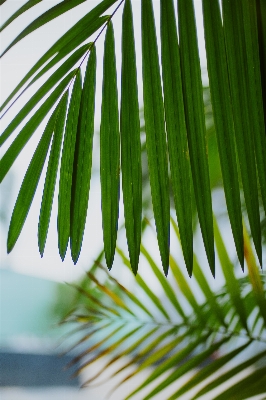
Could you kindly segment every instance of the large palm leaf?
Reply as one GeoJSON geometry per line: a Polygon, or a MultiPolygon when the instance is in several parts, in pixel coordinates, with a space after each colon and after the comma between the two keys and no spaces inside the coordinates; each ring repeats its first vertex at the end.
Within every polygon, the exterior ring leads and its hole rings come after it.
{"type": "MultiPolygon", "coordinates": [[[[174,257],[170,254],[170,272],[167,280],[145,246],[141,246],[141,270],[137,275],[130,289],[122,285],[120,280],[114,279],[102,265],[99,258],[92,271],[88,272],[87,283],[76,287],[84,299],[73,309],[64,321],[73,324],[78,338],[73,346],[75,335],[71,333],[72,347],[76,355],[72,362],[78,364],[78,373],[83,372],[84,386],[104,385],[110,378],[114,394],[115,398],[120,398],[119,391],[123,392],[123,398],[147,399],[152,398],[183,399],[244,399],[257,394],[266,394],[265,382],[266,374],[266,302],[265,298],[266,286],[265,275],[259,273],[247,234],[244,235],[245,255],[248,272],[244,277],[238,278],[228,254],[216,221],[215,222],[215,240],[223,275],[219,280],[225,282],[215,291],[209,280],[205,277],[206,269],[198,263],[196,255],[194,255],[194,280],[188,280],[185,268],[179,265],[174,257]],[[149,280],[148,284],[143,274],[148,267],[149,280]],[[135,389],[130,395],[130,387],[135,389]]],[[[118,252],[125,266],[130,267],[130,261],[120,248],[118,252]]],[[[178,239],[179,235],[176,223],[172,220],[174,230],[178,239]]]]}
{"type": "MultiPolygon", "coordinates": [[[[140,131],[134,31],[131,1],[103,0],[86,14],[58,40],[37,62],[1,106],[4,115],[16,99],[48,72],[50,76],[18,113],[1,135],[2,146],[36,106],[34,113],[5,152],[0,162],[0,180],[2,181],[17,157],[47,115],[48,123],[25,176],[14,210],[8,235],[8,252],[12,250],[21,231],[33,198],[49,149],[52,141],[46,178],[38,232],[40,253],[44,251],[49,223],[61,148],[63,143],[60,171],[58,222],[58,244],[60,256],[64,259],[69,240],[73,262],[77,261],[81,249],[87,211],[91,168],[94,121],[96,59],[95,50],[99,35],[105,35],[101,125],[101,179],[104,244],[107,263],[111,269],[116,243],[119,194],[120,166],[122,171],[122,185],[127,239],[132,270],[136,273],[139,259],[141,231],[141,182],[140,131]],[[121,13],[122,37],[121,102],[118,106],[115,43],[112,25],[112,16],[121,13]],[[87,62],[86,77],[81,77],[81,65],[87,62]],[[111,15],[103,15],[111,8],[111,15]],[[120,158],[120,135],[121,139],[121,163],[120,158]],[[50,72],[55,65],[56,71],[50,72]]],[[[192,274],[193,248],[191,197],[191,186],[194,193],[205,248],[211,271],[215,274],[213,221],[201,76],[193,0],[178,0],[176,11],[173,0],[160,0],[160,53],[158,47],[152,0],[141,0],[142,62],[144,112],[151,193],[162,264],[166,275],[169,267],[169,227],[170,213],[168,163],[170,164],[171,180],[183,251],[188,273],[192,274]]],[[[262,263],[261,235],[258,193],[262,194],[263,204],[266,210],[265,59],[266,47],[265,20],[266,9],[264,0],[222,1],[221,11],[218,0],[203,0],[202,5],[211,96],[226,202],[237,253],[242,267],[244,262],[243,234],[239,184],[241,179],[251,231],[259,261],[262,263]]],[[[2,56],[26,36],[55,18],[84,2],[84,0],[67,0],[59,3],[37,18],[16,37],[3,53],[2,56]]],[[[35,7],[40,1],[29,0],[2,26],[1,31],[30,8],[35,7]]]]}

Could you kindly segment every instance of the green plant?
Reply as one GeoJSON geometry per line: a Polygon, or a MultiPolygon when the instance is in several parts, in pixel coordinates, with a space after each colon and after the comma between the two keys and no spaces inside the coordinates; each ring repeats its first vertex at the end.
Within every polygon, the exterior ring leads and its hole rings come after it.
{"type": "MultiPolygon", "coordinates": [[[[194,253],[193,279],[188,278],[185,268],[178,264],[175,257],[170,254],[170,266],[169,275],[166,279],[151,254],[143,244],[141,248],[140,269],[134,280],[123,286],[120,279],[115,279],[101,263],[99,259],[87,275],[87,285],[83,280],[83,286],[74,286],[83,298],[65,318],[64,323],[72,326],[70,333],[71,343],[76,355],[72,362],[78,366],[77,373],[81,373],[89,367],[85,386],[103,385],[110,379],[114,386],[109,394],[114,394],[116,398],[122,398],[114,391],[121,387],[125,390],[123,399],[135,398],[140,399],[160,398],[175,399],[183,398],[188,399],[235,399],[243,400],[258,394],[265,394],[266,364],[266,275],[259,272],[246,230],[244,235],[245,255],[248,273],[240,278],[229,257],[215,218],[214,221],[215,241],[222,272],[218,291],[213,289],[213,281],[210,276],[206,276],[206,266],[200,266],[194,253]],[[132,379],[134,391],[130,385],[132,379]]],[[[121,249],[116,249],[124,264],[130,269],[130,260],[121,249]]],[[[172,218],[173,236],[179,243],[179,234],[176,222],[172,218]]]]}
{"type": "MultiPolygon", "coordinates": [[[[47,73],[49,77],[3,132],[0,139],[1,146],[8,139],[36,106],[36,110],[7,149],[0,162],[0,182],[5,177],[17,157],[43,120],[48,117],[47,125],[24,178],[10,222],[7,245],[8,253],[12,250],[24,224],[51,144],[38,228],[39,250],[43,254],[48,230],[57,174],[60,167],[58,218],[58,249],[63,261],[69,242],[73,261],[77,262],[81,248],[86,218],[91,174],[92,144],[94,129],[96,54],[97,39],[106,32],[103,61],[104,65],[100,137],[102,208],[104,246],[107,265],[111,268],[115,251],[117,231],[120,171],[121,167],[126,231],[131,267],[137,273],[141,239],[142,190],[141,177],[141,148],[134,30],[130,0],[103,0],[86,14],[58,40],[40,59],[13,91],[0,108],[5,113],[15,100],[47,73]],[[122,46],[121,105],[118,106],[116,62],[112,18],[122,11],[122,46]],[[84,79],[80,68],[88,60],[84,79]],[[102,15],[111,7],[111,15],[102,15]]],[[[160,0],[161,20],[160,25],[161,59],[159,59],[152,0],[141,0],[141,6],[144,113],[151,190],[158,242],[164,271],[166,275],[169,267],[169,242],[170,208],[168,162],[171,170],[171,180],[184,257],[189,275],[193,272],[193,237],[191,199],[191,187],[193,187],[202,235],[211,271],[215,274],[214,239],[211,194],[206,143],[206,135],[201,76],[193,0],[178,0],[177,6],[179,31],[177,36],[177,18],[173,0],[160,0]]],[[[242,269],[244,264],[244,246],[239,183],[241,179],[251,232],[260,264],[262,259],[260,216],[258,196],[261,192],[262,204],[266,210],[266,146],[265,123],[266,8],[264,0],[222,1],[222,15],[218,0],[202,0],[207,59],[214,120],[227,207],[237,253],[242,269]]],[[[37,18],[5,49],[2,56],[26,36],[55,18],[84,2],[86,0],[66,0],[59,3],[37,18]]],[[[3,30],[25,12],[38,4],[39,0],[29,0],[2,26],[3,30]]]]}

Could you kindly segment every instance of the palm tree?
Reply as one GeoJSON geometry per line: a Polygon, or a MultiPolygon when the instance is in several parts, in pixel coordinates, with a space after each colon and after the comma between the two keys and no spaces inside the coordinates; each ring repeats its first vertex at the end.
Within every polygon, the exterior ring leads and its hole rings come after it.
{"type": "MultiPolygon", "coordinates": [[[[51,145],[38,227],[39,249],[43,255],[48,230],[57,174],[60,160],[60,175],[58,217],[58,245],[60,256],[64,260],[69,240],[73,261],[77,262],[81,249],[87,211],[91,173],[92,143],[94,128],[96,62],[97,39],[105,34],[100,137],[102,212],[105,257],[109,269],[112,265],[116,246],[120,176],[121,168],[126,231],[131,267],[137,273],[141,239],[142,192],[141,177],[141,151],[137,75],[133,18],[130,0],[102,0],[72,27],[40,58],[0,107],[4,114],[23,93],[53,67],[57,68],[15,117],[2,134],[0,140],[2,145],[36,105],[36,111],[23,127],[1,159],[0,177],[1,182],[17,157],[42,121],[48,116],[48,122],[25,175],[11,218],[7,244],[8,253],[12,250],[21,231],[33,198],[46,157],[51,145]],[[118,13],[122,14],[121,104],[119,108],[118,99],[115,42],[112,19],[118,13]],[[81,66],[87,62],[86,74],[82,77],[81,66]],[[103,15],[111,7],[111,15],[103,15]]],[[[159,55],[152,0],[141,0],[142,65],[144,113],[149,171],[153,209],[162,264],[166,275],[169,267],[169,235],[170,213],[168,163],[170,164],[171,182],[184,257],[189,275],[193,272],[193,239],[191,199],[194,194],[202,234],[210,269],[215,275],[213,220],[200,66],[193,0],[178,0],[176,11],[173,0],[161,0],[160,5],[160,59],[159,55]]],[[[206,51],[213,112],[227,208],[239,261],[243,269],[244,257],[243,232],[240,196],[240,182],[243,190],[250,228],[259,261],[262,265],[262,256],[259,195],[266,210],[266,138],[265,134],[266,92],[265,74],[266,62],[266,6],[263,0],[222,1],[221,10],[218,0],[202,0],[206,51]]],[[[84,0],[72,0],[58,3],[36,19],[20,33],[5,50],[2,56],[26,36],[50,21],[84,2],[84,0]]],[[[36,5],[39,1],[29,0],[1,27],[2,31],[23,13],[36,5]]]]}
{"type": "MultiPolygon", "coordinates": [[[[256,265],[254,253],[245,227],[244,236],[245,256],[249,272],[240,278],[239,273],[231,261],[217,223],[214,218],[215,241],[221,267],[218,291],[213,288],[213,281],[206,273],[206,265],[200,264],[195,253],[194,258],[193,280],[189,279],[184,266],[179,264],[175,256],[170,255],[169,277],[165,278],[153,256],[145,245],[141,245],[141,270],[131,284],[129,279],[114,278],[103,264],[103,251],[81,284],[66,288],[65,299],[72,297],[72,304],[68,304],[63,321],[69,328],[68,338],[64,348],[72,352],[73,360],[68,366],[76,365],[78,373],[83,373],[83,386],[97,389],[115,399],[237,399],[242,400],[260,394],[265,395],[266,362],[266,297],[266,285],[265,274],[260,274],[256,265]],[[148,269],[148,282],[143,274],[148,269]]],[[[118,247],[117,251],[125,268],[130,269],[130,260],[122,249],[118,247]]],[[[171,218],[175,248],[180,242],[178,227],[175,221],[171,218]]],[[[149,231],[149,242],[152,235],[149,231]]],[[[62,295],[58,301],[62,303],[62,295]]]]}

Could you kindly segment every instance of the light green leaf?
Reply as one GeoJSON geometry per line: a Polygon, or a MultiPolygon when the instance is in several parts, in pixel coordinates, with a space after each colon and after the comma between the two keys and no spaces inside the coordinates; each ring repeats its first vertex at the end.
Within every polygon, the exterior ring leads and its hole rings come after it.
{"type": "MultiPolygon", "coordinates": [[[[224,317],[223,312],[216,299],[215,295],[212,290],[210,285],[207,280],[198,262],[196,255],[194,253],[193,258],[193,274],[200,288],[206,299],[210,305],[214,315],[219,319],[222,325],[226,327],[227,325],[224,319],[224,317]]],[[[180,242],[180,237],[178,227],[176,223],[173,218],[171,218],[171,222],[177,237],[180,242]]],[[[176,273],[176,280],[178,279],[178,275],[176,273]]],[[[173,273],[175,272],[174,270],[173,273]]]]}
{"type": "MultiPolygon", "coordinates": [[[[156,307],[167,320],[170,320],[170,317],[160,300],[149,287],[140,275],[141,274],[137,274],[135,279],[137,283],[142,289],[147,296],[156,307]]],[[[121,257],[123,261],[126,266],[131,269],[130,261],[128,260],[123,251],[119,248],[116,249],[117,252],[121,257]]]]}
{"type": "Polygon", "coordinates": [[[65,122],[68,100],[68,90],[62,97],[58,105],[56,110],[57,114],[57,118],[56,123],[54,129],[54,133],[49,159],[43,193],[41,206],[39,219],[38,232],[38,241],[39,249],[41,256],[43,256],[50,220],[55,188],[62,143],[65,122]]]}
{"type": "Polygon", "coordinates": [[[33,109],[44,97],[69,71],[81,58],[88,50],[90,46],[88,44],[81,47],[66,60],[51,76],[30,99],[26,104],[19,112],[11,122],[2,134],[0,138],[0,146],[4,145],[3,144],[19,125],[33,109]]]}
{"type": "Polygon", "coordinates": [[[73,70],[66,76],[51,94],[30,119],[22,129],[8,149],[2,158],[0,162],[0,182],[1,182],[13,164],[19,154],[39,125],[53,106],[74,76],[77,70],[73,70]]]}
{"type": "Polygon", "coordinates": [[[202,382],[213,374],[229,362],[247,348],[251,344],[251,340],[243,345],[220,357],[214,360],[209,364],[200,368],[192,378],[191,378],[172,395],[172,399],[176,399],[191,389],[195,386],[202,382]]]}
{"type": "Polygon", "coordinates": [[[168,166],[164,117],[164,110],[159,62],[155,24],[152,4],[151,0],[142,0],[141,4],[142,10],[141,18],[142,24],[142,59],[143,81],[144,112],[146,136],[146,142],[148,158],[150,181],[154,215],[155,219],[158,241],[163,268],[166,276],[169,268],[170,218],[169,184],[168,173],[168,166]]]}
{"type": "Polygon", "coordinates": [[[61,259],[64,260],[68,244],[70,233],[70,216],[71,194],[72,179],[74,156],[78,121],[82,89],[81,82],[81,73],[79,68],[73,86],[71,98],[69,106],[65,131],[63,148],[61,160],[58,203],[58,217],[57,221],[58,235],[58,246],[61,259]]]}
{"type": "Polygon", "coordinates": [[[244,252],[249,274],[248,276],[253,288],[253,293],[257,303],[260,310],[260,314],[264,320],[264,325],[266,328],[266,301],[265,292],[263,287],[263,283],[259,273],[254,254],[253,253],[250,241],[245,225],[244,226],[244,252]]]}
{"type": "Polygon", "coordinates": [[[179,46],[178,44],[176,22],[173,0],[161,0],[161,23],[162,67],[165,113],[171,174],[171,180],[173,191],[176,211],[179,227],[184,258],[189,275],[191,276],[193,265],[193,242],[192,219],[190,184],[190,167],[187,140],[187,134],[184,108],[182,82],[180,64],[179,46]]]}
{"type": "MultiPolygon", "coordinates": [[[[160,270],[159,269],[154,260],[146,249],[142,244],[141,246],[141,253],[144,255],[148,262],[154,274],[162,288],[166,294],[166,295],[182,319],[186,320],[186,316],[180,304],[177,299],[176,295],[171,285],[160,270]]],[[[171,255],[170,257],[170,266],[171,264],[171,255]]]]}
{"type": "Polygon", "coordinates": [[[247,51],[244,38],[245,34],[243,19],[243,2],[238,3],[228,0],[222,0],[224,31],[227,54],[227,60],[230,84],[232,105],[234,120],[236,145],[246,206],[253,238],[260,263],[262,263],[261,232],[259,211],[256,162],[254,150],[253,129],[253,123],[250,119],[254,118],[252,111],[254,108],[250,106],[250,95],[249,91],[250,83],[247,78],[246,70],[247,58],[247,51]]]}
{"type": "Polygon", "coordinates": [[[83,88],[80,107],[77,133],[72,182],[71,213],[70,240],[72,258],[75,264],[77,262],[81,249],[86,220],[90,185],[92,160],[92,151],[94,128],[95,95],[96,81],[96,50],[94,45],[91,49],[84,80],[83,88]]]}
{"type": "Polygon", "coordinates": [[[231,262],[221,235],[216,219],[214,217],[214,229],[216,246],[222,269],[225,278],[228,291],[232,302],[236,311],[237,315],[246,331],[249,332],[249,329],[247,323],[247,318],[244,301],[241,296],[240,287],[237,279],[234,273],[234,266],[231,262]]]}
{"type": "Polygon", "coordinates": [[[56,122],[57,110],[55,110],[48,122],[41,139],[35,151],[26,173],[23,180],[16,202],[12,215],[9,228],[7,243],[7,250],[9,254],[14,246],[20,234],[27,216],[36,191],[37,187],[45,161],[56,122]]]}
{"type": "Polygon", "coordinates": [[[141,151],[139,110],[138,97],[137,78],[136,61],[132,9],[130,0],[126,0],[123,15],[122,40],[122,56],[121,91],[121,112],[120,119],[121,141],[121,158],[122,180],[123,195],[125,222],[130,261],[133,272],[137,273],[139,259],[141,235],[142,191],[141,151]]]}
{"type": "MultiPolygon", "coordinates": [[[[205,350],[201,351],[200,353],[195,355],[178,368],[175,369],[165,380],[149,393],[143,400],[147,400],[151,398],[156,394],[160,392],[165,388],[188,372],[192,371],[194,368],[198,367],[201,363],[205,361],[213,354],[220,349],[220,347],[228,341],[230,337],[227,337],[215,343],[214,343],[205,350]]],[[[173,394],[168,400],[175,400],[177,397],[173,394]]]]}
{"type": "Polygon", "coordinates": [[[224,391],[221,395],[215,397],[214,400],[222,400],[226,399],[233,398],[237,400],[242,400],[243,398],[247,398],[246,395],[249,397],[248,392],[246,389],[248,386],[251,393],[251,395],[256,394],[265,394],[266,369],[266,367],[258,369],[254,372],[241,380],[228,389],[224,391]],[[252,387],[253,385],[256,389],[256,385],[260,387],[260,389],[255,391],[252,387]]]}
{"type": "Polygon", "coordinates": [[[238,257],[243,270],[244,267],[243,233],[240,198],[235,147],[234,132],[234,125],[231,101],[226,53],[222,23],[219,4],[219,0],[203,0],[203,10],[206,50],[211,93],[215,127],[223,178],[223,182],[228,212],[238,257]]]}
{"type": "MultiPolygon", "coordinates": [[[[224,373],[206,385],[205,386],[205,387],[198,391],[196,395],[194,396],[192,400],[195,400],[199,398],[203,395],[204,395],[213,389],[226,382],[231,378],[247,368],[253,365],[264,357],[266,356],[266,351],[263,351],[245,361],[240,363],[236,366],[228,370],[224,373]]],[[[228,399],[228,396],[224,396],[221,400],[228,399]]],[[[241,379],[241,383],[243,382],[241,379]]],[[[245,385],[244,388],[246,389],[245,385]]]]}
{"type": "MultiPolygon", "coordinates": [[[[129,399],[152,382],[162,374],[174,367],[188,356],[201,344],[205,342],[209,335],[209,334],[198,337],[196,340],[195,340],[186,345],[180,350],[175,353],[169,357],[150,374],[148,378],[129,395],[125,400],[129,399]]],[[[149,396],[146,397],[149,398],[149,396]]]]}
{"type": "Polygon", "coordinates": [[[102,220],[105,255],[108,268],[112,267],[116,244],[118,221],[119,191],[120,157],[119,118],[118,107],[117,78],[115,51],[114,34],[112,22],[108,23],[105,42],[104,55],[102,98],[101,120],[100,133],[100,166],[101,188],[102,220]]]}

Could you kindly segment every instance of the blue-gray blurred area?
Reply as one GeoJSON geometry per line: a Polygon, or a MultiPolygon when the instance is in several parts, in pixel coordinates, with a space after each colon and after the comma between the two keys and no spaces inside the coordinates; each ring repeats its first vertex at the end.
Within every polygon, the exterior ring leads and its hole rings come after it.
{"type": "Polygon", "coordinates": [[[59,345],[62,339],[63,330],[58,328],[57,319],[52,311],[56,296],[58,283],[43,279],[17,273],[11,270],[1,268],[0,273],[0,386],[46,387],[53,386],[79,386],[78,378],[72,379],[73,369],[67,369],[66,365],[72,360],[73,356],[69,355],[60,356],[59,345]]]}

